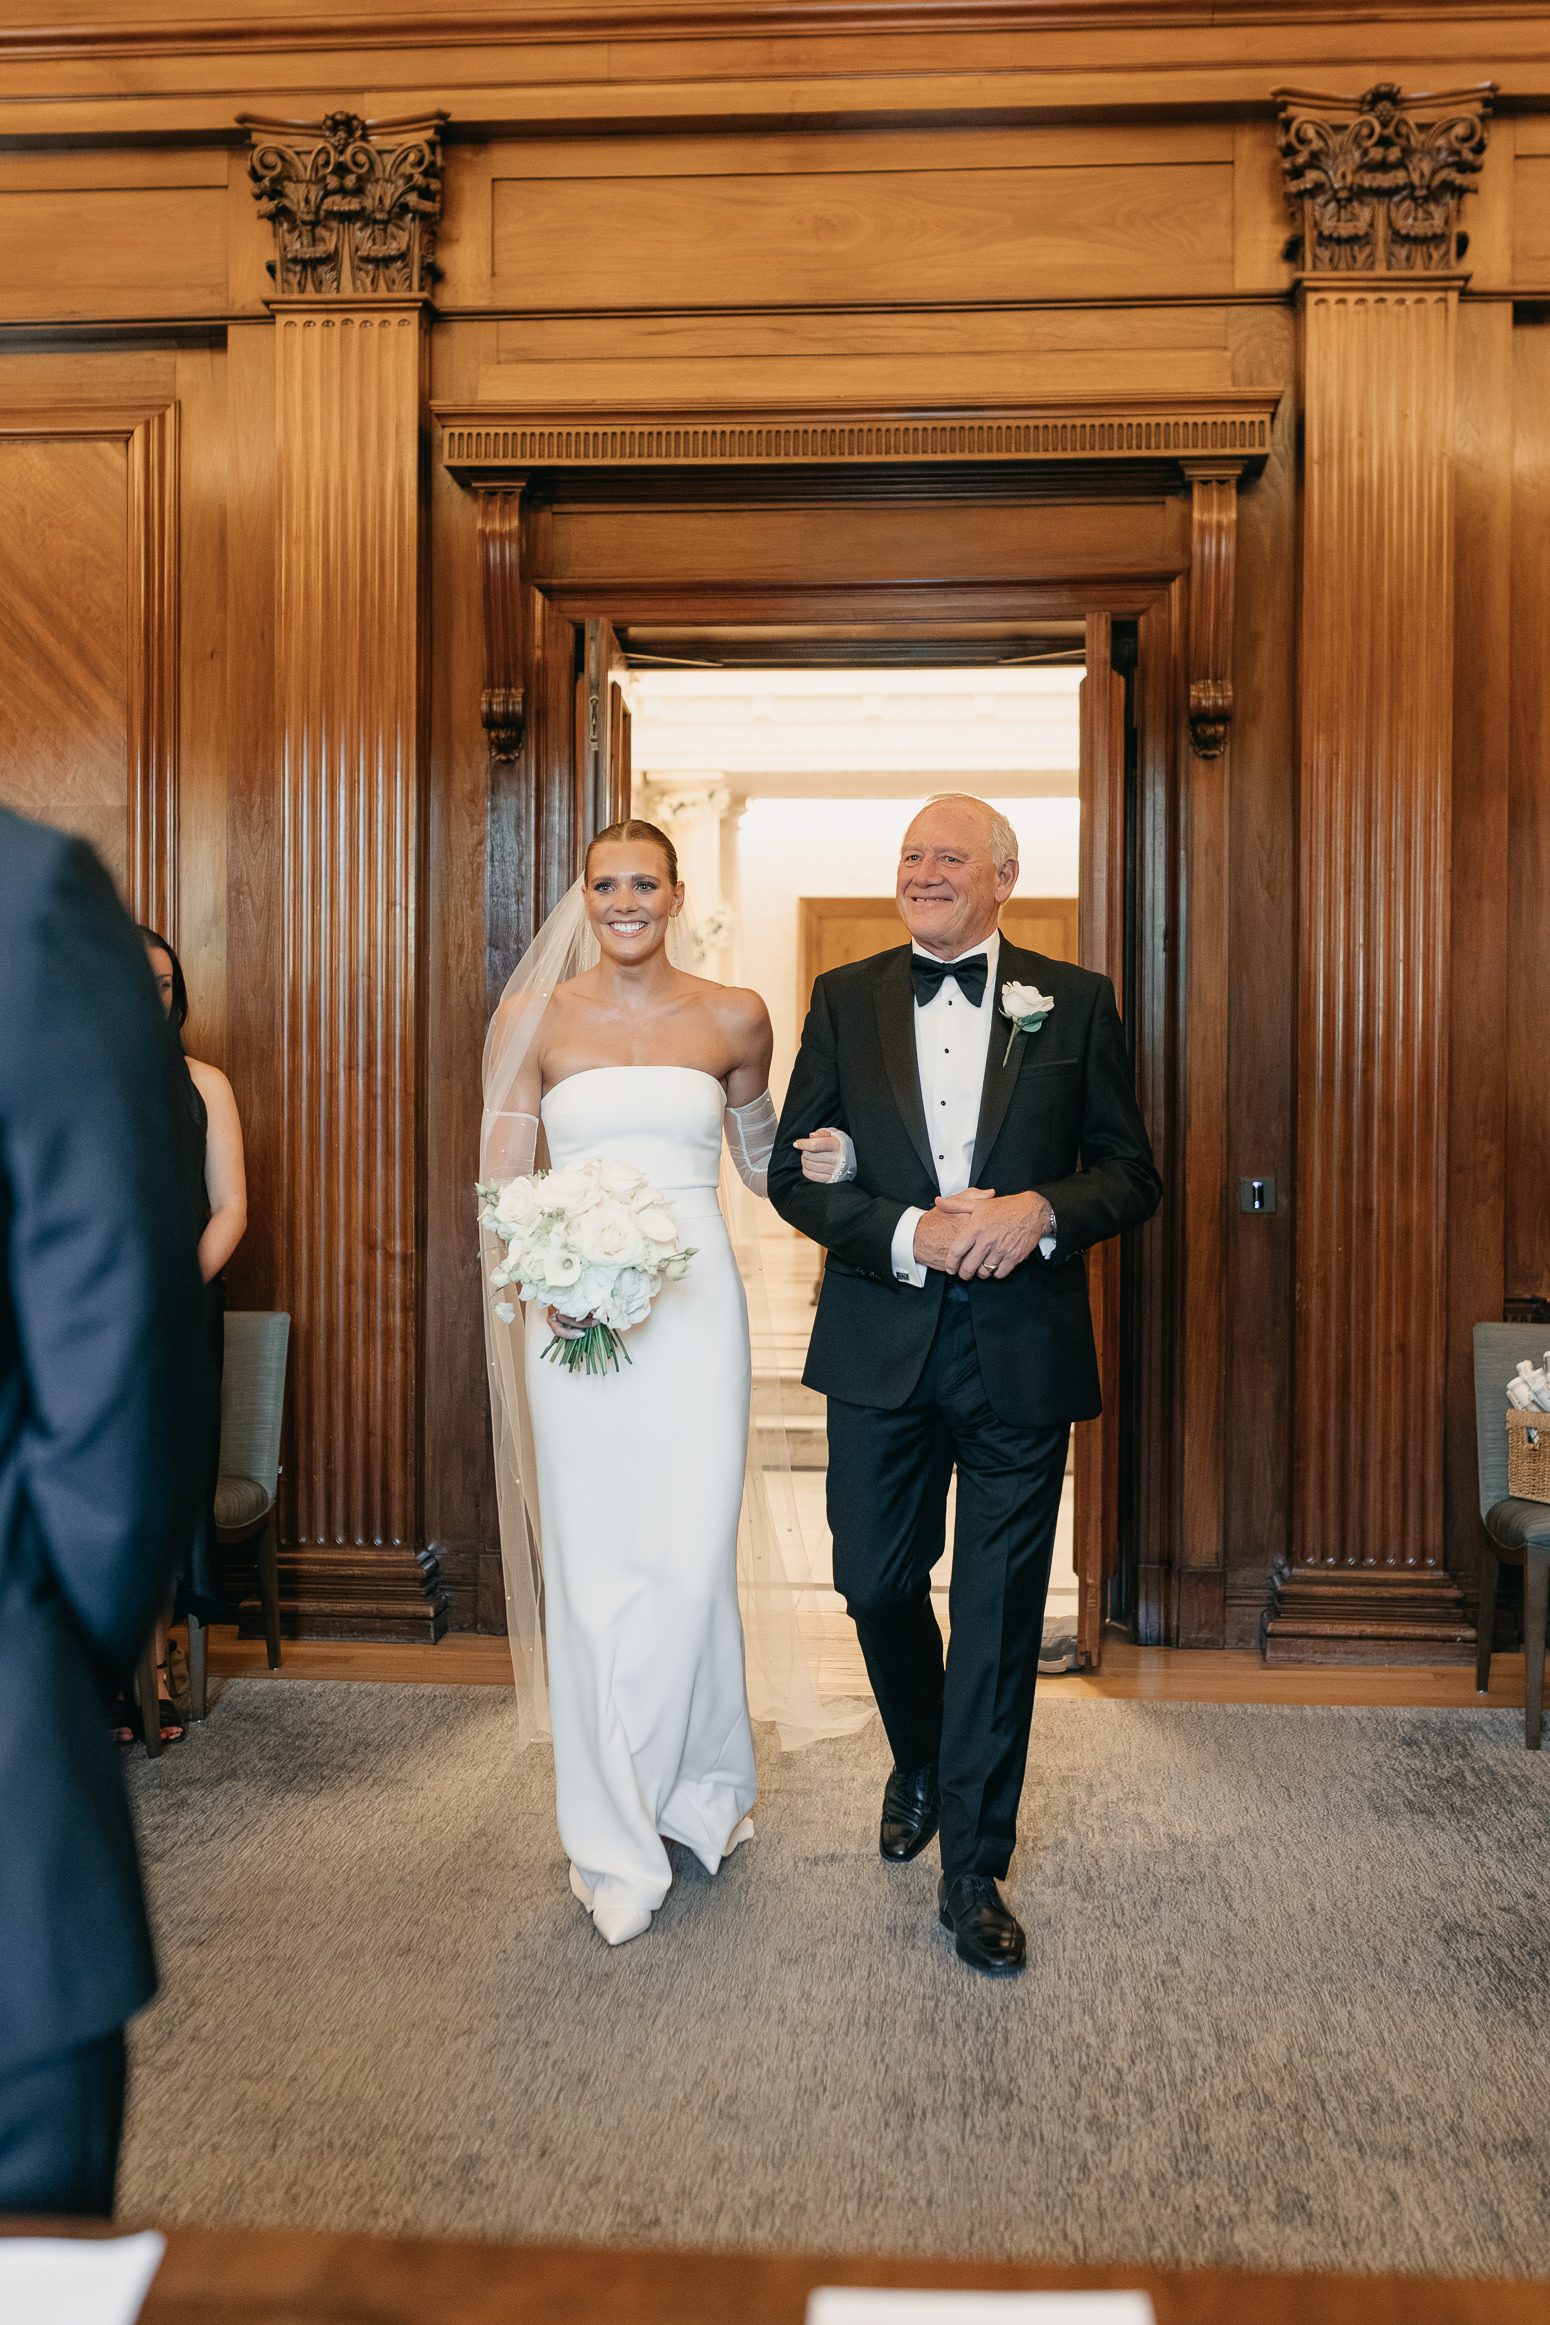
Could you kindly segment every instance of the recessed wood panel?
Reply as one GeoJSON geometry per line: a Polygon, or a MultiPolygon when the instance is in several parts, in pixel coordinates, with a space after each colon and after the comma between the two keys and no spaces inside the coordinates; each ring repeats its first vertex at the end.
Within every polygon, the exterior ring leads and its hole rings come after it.
{"type": "MultiPolygon", "coordinates": [[[[810,360],[824,357],[1010,355],[1035,360],[1093,353],[1112,358],[1145,351],[1175,355],[1227,347],[1229,308],[1218,304],[1119,308],[1016,308],[954,304],[947,308],[868,310],[788,309],[784,311],[535,315],[504,319],[492,326],[498,368],[547,362],[760,359],[810,360]]],[[[450,330],[488,326],[439,325],[438,345],[450,330]]],[[[486,357],[484,378],[494,372],[486,357]]]]}
{"type": "Polygon", "coordinates": [[[764,305],[832,301],[1224,294],[1232,283],[1232,171],[1226,163],[1151,169],[1115,167],[786,174],[781,176],[500,180],[492,189],[492,272],[502,294],[535,307],[568,308],[712,305],[753,298],[764,305]]]}
{"type": "Polygon", "coordinates": [[[122,440],[22,438],[0,442],[0,671],[0,802],[24,814],[80,834],[96,849],[122,890],[126,884],[128,839],[127,448],[122,440]]]}
{"type": "Polygon", "coordinates": [[[10,317],[128,315],[143,309],[181,315],[223,308],[227,297],[226,193],[200,188],[92,188],[0,191],[0,246],[6,253],[5,301],[10,317]]]}
{"type": "MultiPolygon", "coordinates": [[[[801,980],[797,1000],[797,1022],[805,1017],[816,977],[832,969],[896,948],[908,940],[893,897],[804,897],[799,900],[801,980]]],[[[1077,897],[1036,898],[1014,896],[999,914],[1000,927],[1010,942],[1051,958],[1074,962],[1077,957],[1077,897]]]]}
{"type": "Polygon", "coordinates": [[[1550,153],[1524,154],[1520,148],[1514,166],[1514,253],[1513,274],[1516,284],[1538,288],[1550,286],[1550,153]]]}
{"type": "Polygon", "coordinates": [[[838,404],[862,402],[924,405],[1011,400],[1030,392],[1053,397],[1159,392],[1212,394],[1232,385],[1230,356],[1222,349],[1040,355],[909,354],[831,357],[805,355],[776,359],[602,360],[493,366],[480,373],[478,392],[481,401],[508,402],[531,399],[550,405],[618,405],[632,398],[663,405],[709,399],[730,404],[792,401],[814,396],[838,404]]]}

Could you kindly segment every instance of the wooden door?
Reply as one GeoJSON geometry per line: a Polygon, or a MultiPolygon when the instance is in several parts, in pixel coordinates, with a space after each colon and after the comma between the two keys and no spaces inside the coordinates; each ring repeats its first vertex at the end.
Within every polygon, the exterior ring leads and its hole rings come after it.
{"type": "MultiPolygon", "coordinates": [[[[828,970],[894,948],[908,940],[892,897],[846,898],[801,898],[797,1025],[805,1020],[813,982],[828,970]]],[[[1026,898],[1014,896],[1000,914],[1001,925],[1010,942],[1056,959],[1075,961],[1078,956],[1078,899],[1074,897],[1026,898]]]]}

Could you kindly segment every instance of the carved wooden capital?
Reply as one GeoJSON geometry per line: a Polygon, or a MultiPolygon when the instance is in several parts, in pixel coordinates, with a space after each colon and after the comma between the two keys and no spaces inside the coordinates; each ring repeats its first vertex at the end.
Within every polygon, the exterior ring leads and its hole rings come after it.
{"type": "Polygon", "coordinates": [[[1275,92],[1281,104],[1279,140],[1289,202],[1300,223],[1285,252],[1305,272],[1455,272],[1468,241],[1460,229],[1463,196],[1473,190],[1485,158],[1493,83],[1432,95],[1404,96],[1396,83],[1378,83],[1357,99],[1287,89],[1275,92]]]}
{"type": "Polygon", "coordinates": [[[521,483],[478,492],[478,532],[482,589],[485,664],[481,711],[492,760],[513,760],[520,756],[525,728],[522,653],[521,483]]]}
{"type": "Polygon", "coordinates": [[[1232,662],[1238,463],[1187,463],[1184,470],[1192,485],[1193,509],[1190,585],[1189,722],[1192,746],[1198,757],[1215,758],[1226,749],[1233,709],[1232,662]]]}
{"type": "Polygon", "coordinates": [[[439,274],[433,256],[442,202],[440,133],[445,112],[410,120],[373,122],[341,110],[312,125],[238,116],[251,137],[250,180],[260,213],[274,224],[276,256],[268,268],[283,296],[349,297],[422,295],[439,274]]]}

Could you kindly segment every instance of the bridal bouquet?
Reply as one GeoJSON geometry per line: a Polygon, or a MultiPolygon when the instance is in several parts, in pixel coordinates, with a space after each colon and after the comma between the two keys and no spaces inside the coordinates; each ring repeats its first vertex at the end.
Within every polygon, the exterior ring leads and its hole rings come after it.
{"type": "MultiPolygon", "coordinates": [[[[621,1335],[645,1320],[664,1279],[677,1280],[686,1273],[695,1251],[679,1248],[677,1223],[661,1194],[635,1166],[618,1159],[599,1157],[558,1170],[477,1186],[481,1221],[506,1245],[505,1257],[490,1275],[497,1289],[517,1285],[519,1299],[541,1301],[567,1322],[586,1327],[575,1340],[555,1337],[544,1354],[570,1371],[602,1372],[628,1356],[621,1335]]],[[[509,1322],[515,1310],[503,1302],[495,1312],[509,1322]]]]}

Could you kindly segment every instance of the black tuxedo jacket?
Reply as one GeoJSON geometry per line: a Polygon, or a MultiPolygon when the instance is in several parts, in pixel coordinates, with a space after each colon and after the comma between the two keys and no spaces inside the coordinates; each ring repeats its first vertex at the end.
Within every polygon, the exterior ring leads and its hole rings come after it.
{"type": "Polygon", "coordinates": [[[0,1446],[0,2076],[99,2039],[124,2022],[155,1990],[128,1800],[107,1723],[107,1686],[130,1666],[150,1629],[193,1528],[193,1476],[180,1447],[199,1318],[198,1266],[179,1151],[182,1066],[137,934],[95,858],[83,844],[0,810],[0,1446]]]}
{"type": "MultiPolygon", "coordinates": [[[[1035,1190],[1049,1199],[1057,1220],[1056,1250],[1048,1262],[1037,1251],[1005,1280],[975,1280],[967,1287],[986,1395],[999,1418],[1015,1426],[1051,1426],[1094,1417],[1102,1405],[1082,1254],[1095,1243],[1152,1215],[1162,1188],[1138,1108],[1112,985],[1106,977],[1015,947],[1002,935],[996,983],[1036,985],[1055,1005],[1036,1034],[1015,1034],[1000,1013],[992,1025],[971,1181],[1002,1195],[1035,1190]]],[[[933,1338],[947,1278],[934,1270],[921,1290],[897,1282],[891,1266],[892,1234],[905,1208],[931,1208],[939,1195],[919,1087],[909,946],[828,972],[816,982],[769,1169],[769,1194],[779,1214],[829,1252],[804,1378],[807,1386],[850,1402],[897,1410],[916,1388],[933,1338]],[[833,1187],[805,1180],[792,1141],[828,1124],[846,1130],[857,1148],[858,1177],[833,1187]]]]}

